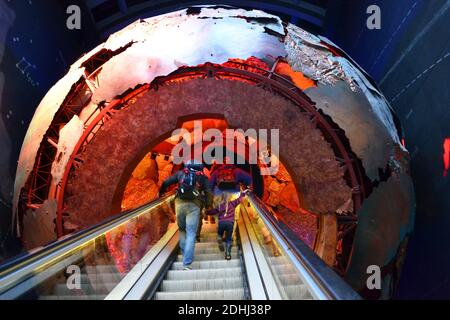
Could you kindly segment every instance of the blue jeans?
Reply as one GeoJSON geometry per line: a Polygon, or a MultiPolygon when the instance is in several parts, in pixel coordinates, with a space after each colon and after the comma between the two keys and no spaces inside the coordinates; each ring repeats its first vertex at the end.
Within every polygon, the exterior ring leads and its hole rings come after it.
{"type": "Polygon", "coordinates": [[[177,223],[179,228],[179,246],[181,250],[183,257],[183,265],[190,265],[193,261],[195,247],[196,235],[199,222],[200,212],[200,207],[191,201],[176,199],[175,202],[175,210],[177,219],[177,223]]]}
{"type": "Polygon", "coordinates": [[[232,238],[234,223],[230,221],[220,221],[218,225],[218,238],[222,238],[224,233],[225,233],[225,241],[227,245],[230,245],[232,242],[232,238]]]}

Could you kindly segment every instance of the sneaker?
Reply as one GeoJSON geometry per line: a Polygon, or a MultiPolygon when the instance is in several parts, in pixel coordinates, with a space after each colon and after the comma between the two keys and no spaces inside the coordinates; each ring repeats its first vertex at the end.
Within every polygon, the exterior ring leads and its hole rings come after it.
{"type": "Polygon", "coordinates": [[[226,248],[225,255],[225,259],[227,260],[231,260],[231,251],[232,247],[231,243],[227,243],[226,248]]]}
{"type": "Polygon", "coordinates": [[[183,268],[183,270],[192,270],[192,265],[184,265],[183,268]]]}
{"type": "Polygon", "coordinates": [[[223,240],[220,238],[217,239],[218,246],[220,251],[223,252],[225,250],[223,240]]]}

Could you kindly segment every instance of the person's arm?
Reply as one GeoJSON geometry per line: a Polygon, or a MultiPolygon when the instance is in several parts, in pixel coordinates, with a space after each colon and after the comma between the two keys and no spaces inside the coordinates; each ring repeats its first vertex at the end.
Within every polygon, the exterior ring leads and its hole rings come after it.
{"type": "Polygon", "coordinates": [[[219,213],[220,211],[216,208],[212,208],[214,209],[208,210],[207,209],[206,214],[209,215],[215,215],[219,213]]]}
{"type": "Polygon", "coordinates": [[[162,184],[160,189],[159,194],[160,197],[166,192],[168,187],[173,184],[177,183],[179,178],[179,171],[174,174],[166,179],[162,184]]]}
{"type": "Polygon", "coordinates": [[[234,208],[238,206],[236,205],[239,205],[242,200],[242,198],[243,198],[245,194],[242,191],[237,199],[236,197],[236,199],[229,202],[229,205],[233,207],[234,208]]]}

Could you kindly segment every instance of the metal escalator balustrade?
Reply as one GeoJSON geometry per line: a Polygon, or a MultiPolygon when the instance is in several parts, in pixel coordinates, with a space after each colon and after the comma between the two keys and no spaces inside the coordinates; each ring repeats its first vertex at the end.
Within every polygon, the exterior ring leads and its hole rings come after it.
{"type": "MultiPolygon", "coordinates": [[[[147,280],[154,279],[150,287],[144,281],[140,281],[140,293],[133,297],[160,300],[208,300],[225,299],[238,300],[242,299],[265,300],[275,300],[288,299],[305,300],[360,299],[359,295],[331,269],[305,244],[294,235],[286,226],[279,223],[268,211],[265,205],[256,196],[249,194],[246,201],[238,207],[237,232],[234,243],[232,260],[226,261],[223,253],[218,248],[216,240],[217,236],[217,224],[205,225],[202,230],[201,242],[195,244],[195,256],[192,270],[183,270],[182,259],[176,246],[171,247],[172,258],[164,268],[155,267],[159,274],[152,274],[147,280]]],[[[125,299],[134,298],[129,295],[125,299]]]]}
{"type": "MultiPolygon", "coordinates": [[[[250,192],[246,198],[249,203],[241,206],[242,218],[246,222],[247,228],[252,227],[262,250],[256,256],[260,264],[266,267],[270,272],[266,272],[264,276],[273,280],[282,299],[308,299],[331,300],[358,300],[362,298],[349,285],[322,260],[282,222],[277,220],[267,209],[264,203],[250,192]],[[271,277],[266,276],[271,273],[271,277]]],[[[270,289],[274,291],[273,283],[270,289]]]]}
{"type": "MultiPolygon", "coordinates": [[[[206,224],[203,228],[200,242],[196,243],[193,270],[183,270],[178,244],[178,228],[175,223],[169,225],[166,233],[157,241],[147,248],[144,255],[134,264],[130,262],[129,268],[121,273],[117,268],[117,261],[112,260],[104,239],[106,235],[115,235],[137,223],[151,225],[153,217],[171,210],[172,195],[157,200],[151,203],[113,218],[101,224],[57,242],[24,258],[20,258],[0,267],[0,299],[104,299],[108,300],[169,299],[189,299],[198,300],[231,299],[275,300],[286,299],[360,299],[359,295],[331,269],[304,243],[295,236],[289,228],[270,214],[262,201],[250,193],[238,208],[237,232],[234,242],[231,260],[227,261],[217,245],[217,224],[206,224]],[[70,266],[77,266],[81,272],[80,287],[75,289],[67,287],[68,278],[65,270],[70,266]]],[[[138,237],[149,236],[144,230],[138,237]]]]}
{"type": "MultiPolygon", "coordinates": [[[[151,226],[159,216],[168,214],[174,195],[170,194],[164,197],[135,209],[122,213],[88,229],[61,239],[42,248],[37,249],[25,256],[5,262],[0,267],[0,300],[23,299],[72,299],[103,299],[125,278],[125,272],[119,270],[116,266],[116,262],[109,253],[106,236],[114,237],[137,224],[146,225],[139,237],[148,237],[151,231],[151,226]],[[71,282],[70,273],[80,272],[80,277],[71,282]]],[[[152,251],[153,246],[149,246],[144,251],[152,251]]],[[[132,266],[132,261],[128,261],[128,267],[132,266]]],[[[169,226],[169,231],[173,230],[173,226],[169,226]]]]}

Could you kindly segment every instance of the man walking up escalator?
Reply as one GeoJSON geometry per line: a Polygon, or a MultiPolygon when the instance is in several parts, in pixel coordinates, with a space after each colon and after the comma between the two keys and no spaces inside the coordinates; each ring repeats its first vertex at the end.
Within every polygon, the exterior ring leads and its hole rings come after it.
{"type": "Polygon", "coordinates": [[[175,173],[164,181],[159,192],[160,196],[164,194],[169,186],[178,183],[175,201],[175,209],[179,231],[179,244],[183,257],[183,265],[185,270],[190,270],[194,255],[196,237],[202,208],[210,208],[212,201],[212,193],[208,182],[208,178],[203,174],[203,164],[192,161],[187,161],[185,165],[184,169],[175,173]]]}

